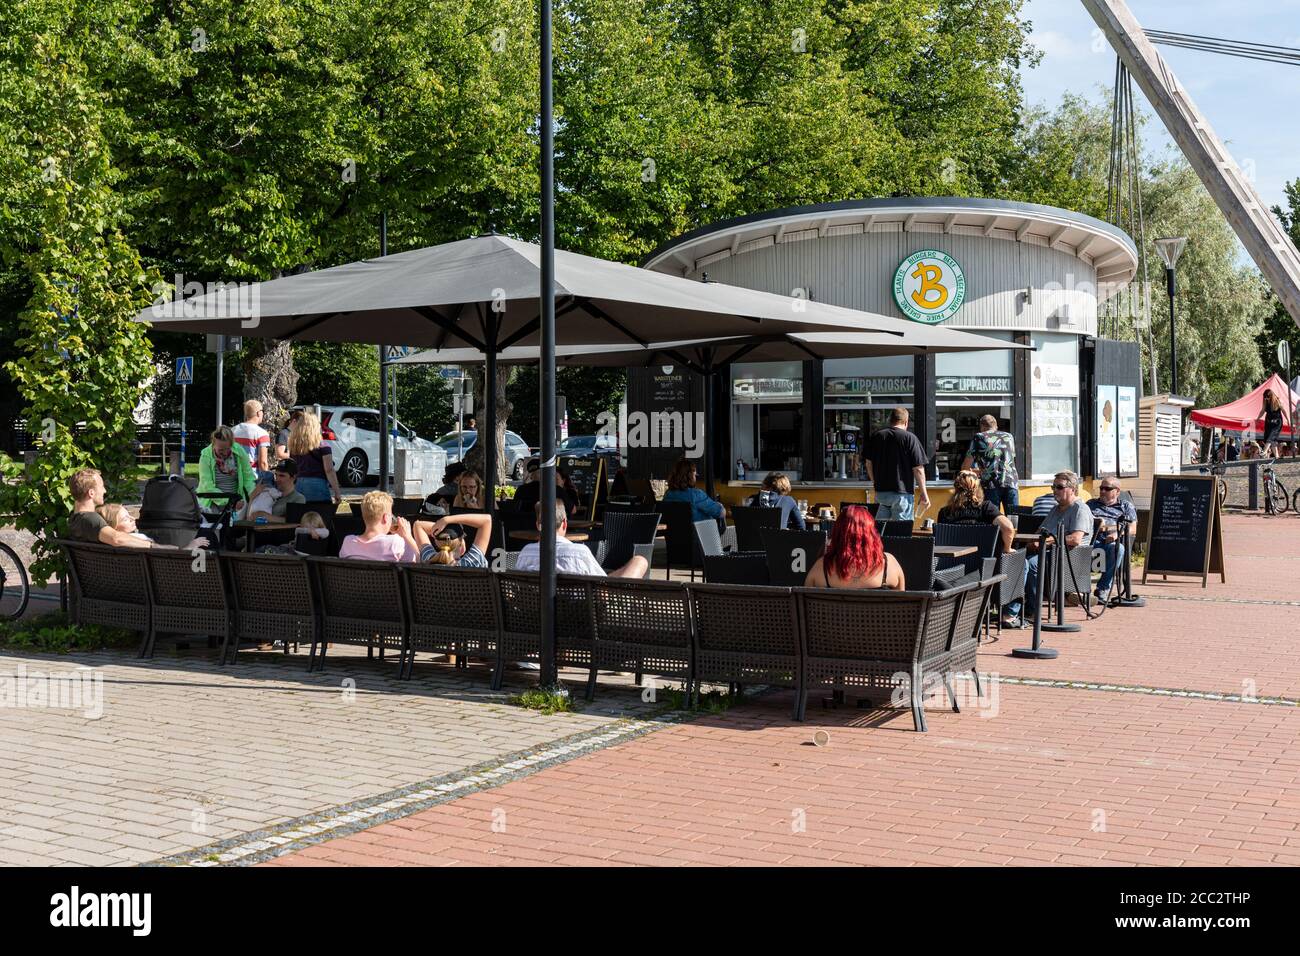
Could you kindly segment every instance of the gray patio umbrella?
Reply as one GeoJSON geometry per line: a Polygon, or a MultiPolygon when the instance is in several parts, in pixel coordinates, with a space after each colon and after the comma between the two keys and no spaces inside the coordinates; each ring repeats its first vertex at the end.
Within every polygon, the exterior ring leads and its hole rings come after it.
{"type": "MultiPolygon", "coordinates": [[[[907,322],[902,334],[842,331],[824,332],[787,331],[733,337],[661,342],[647,346],[599,345],[556,347],[555,358],[558,365],[613,367],[651,366],[667,359],[689,368],[705,377],[705,492],[714,494],[712,459],[713,377],[719,367],[735,361],[781,361],[1012,349],[1027,349],[1031,347],[958,330],[907,322]]],[[[427,364],[468,365],[485,361],[484,355],[472,349],[430,349],[401,358],[395,364],[427,364]]],[[[514,346],[498,354],[497,360],[521,365],[541,361],[541,349],[529,346],[514,346]]]]}
{"type": "MultiPolygon", "coordinates": [[[[471,348],[486,357],[488,381],[495,382],[496,362],[502,351],[517,345],[540,345],[540,246],[497,235],[488,235],[366,260],[176,301],[155,303],[136,318],[168,331],[379,344],[471,348]]],[[[565,251],[555,251],[556,342],[559,346],[619,342],[644,347],[657,342],[816,330],[870,331],[901,337],[918,329],[916,323],[717,283],[703,283],[565,251]]],[[[485,461],[495,461],[495,428],[485,431],[485,461]]],[[[496,422],[495,388],[487,388],[487,419],[496,422]]],[[[496,494],[491,467],[486,477],[488,495],[496,494]]]]}

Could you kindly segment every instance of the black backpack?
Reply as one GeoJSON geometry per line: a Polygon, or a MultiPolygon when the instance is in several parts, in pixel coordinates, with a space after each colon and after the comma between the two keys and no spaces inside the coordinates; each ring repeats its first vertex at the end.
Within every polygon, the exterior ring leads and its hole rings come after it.
{"type": "Polygon", "coordinates": [[[201,523],[201,509],[194,491],[183,478],[173,475],[151,477],[145,484],[138,523],[139,530],[160,543],[184,545],[194,537],[201,523]]]}

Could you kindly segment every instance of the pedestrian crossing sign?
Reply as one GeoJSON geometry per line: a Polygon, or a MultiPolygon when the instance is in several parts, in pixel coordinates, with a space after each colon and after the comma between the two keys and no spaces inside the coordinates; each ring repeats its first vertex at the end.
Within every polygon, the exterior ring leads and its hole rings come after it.
{"type": "Polygon", "coordinates": [[[193,385],[193,356],[176,357],[176,385],[193,385]]]}

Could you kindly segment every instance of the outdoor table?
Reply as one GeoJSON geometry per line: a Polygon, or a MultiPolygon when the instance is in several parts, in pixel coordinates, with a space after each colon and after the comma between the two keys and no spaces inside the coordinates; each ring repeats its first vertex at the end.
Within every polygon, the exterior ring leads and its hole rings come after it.
{"type": "MultiPolygon", "coordinates": [[[[520,530],[510,532],[510,537],[515,539],[535,542],[540,540],[540,532],[533,530],[520,530]]],[[[564,537],[568,540],[574,542],[584,542],[588,540],[589,536],[586,532],[571,532],[566,533],[564,537]]]]}
{"type": "Polygon", "coordinates": [[[281,521],[269,522],[261,524],[249,519],[241,519],[232,523],[231,530],[243,530],[248,532],[245,539],[247,552],[255,551],[256,547],[255,540],[258,532],[270,530],[295,532],[300,524],[281,521]]]}
{"type": "Polygon", "coordinates": [[[978,549],[976,546],[968,545],[934,545],[934,555],[941,556],[956,557],[958,558],[967,556],[977,553],[978,549]]]}
{"type": "Polygon", "coordinates": [[[1034,542],[1038,540],[1039,536],[1037,532],[1029,532],[1021,533],[1017,532],[1013,537],[1013,542],[1022,544],[1034,542]]]}

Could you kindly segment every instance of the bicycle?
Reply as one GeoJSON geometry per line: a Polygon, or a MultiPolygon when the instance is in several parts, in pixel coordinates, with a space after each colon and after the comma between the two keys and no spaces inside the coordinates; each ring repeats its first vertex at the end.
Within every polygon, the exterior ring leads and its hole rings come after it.
{"type": "Polygon", "coordinates": [[[1286,488],[1276,477],[1273,466],[1269,464],[1262,467],[1264,505],[1265,515],[1279,515],[1286,512],[1291,501],[1286,488]]]}
{"type": "Polygon", "coordinates": [[[1201,469],[1201,473],[1207,472],[1216,477],[1216,488],[1220,510],[1222,511],[1225,505],[1228,492],[1228,485],[1225,477],[1227,470],[1223,464],[1219,463],[1201,469]]]}
{"type": "Polygon", "coordinates": [[[4,543],[0,543],[0,614],[0,620],[17,620],[26,609],[30,596],[30,584],[25,567],[14,550],[4,543]]]}

